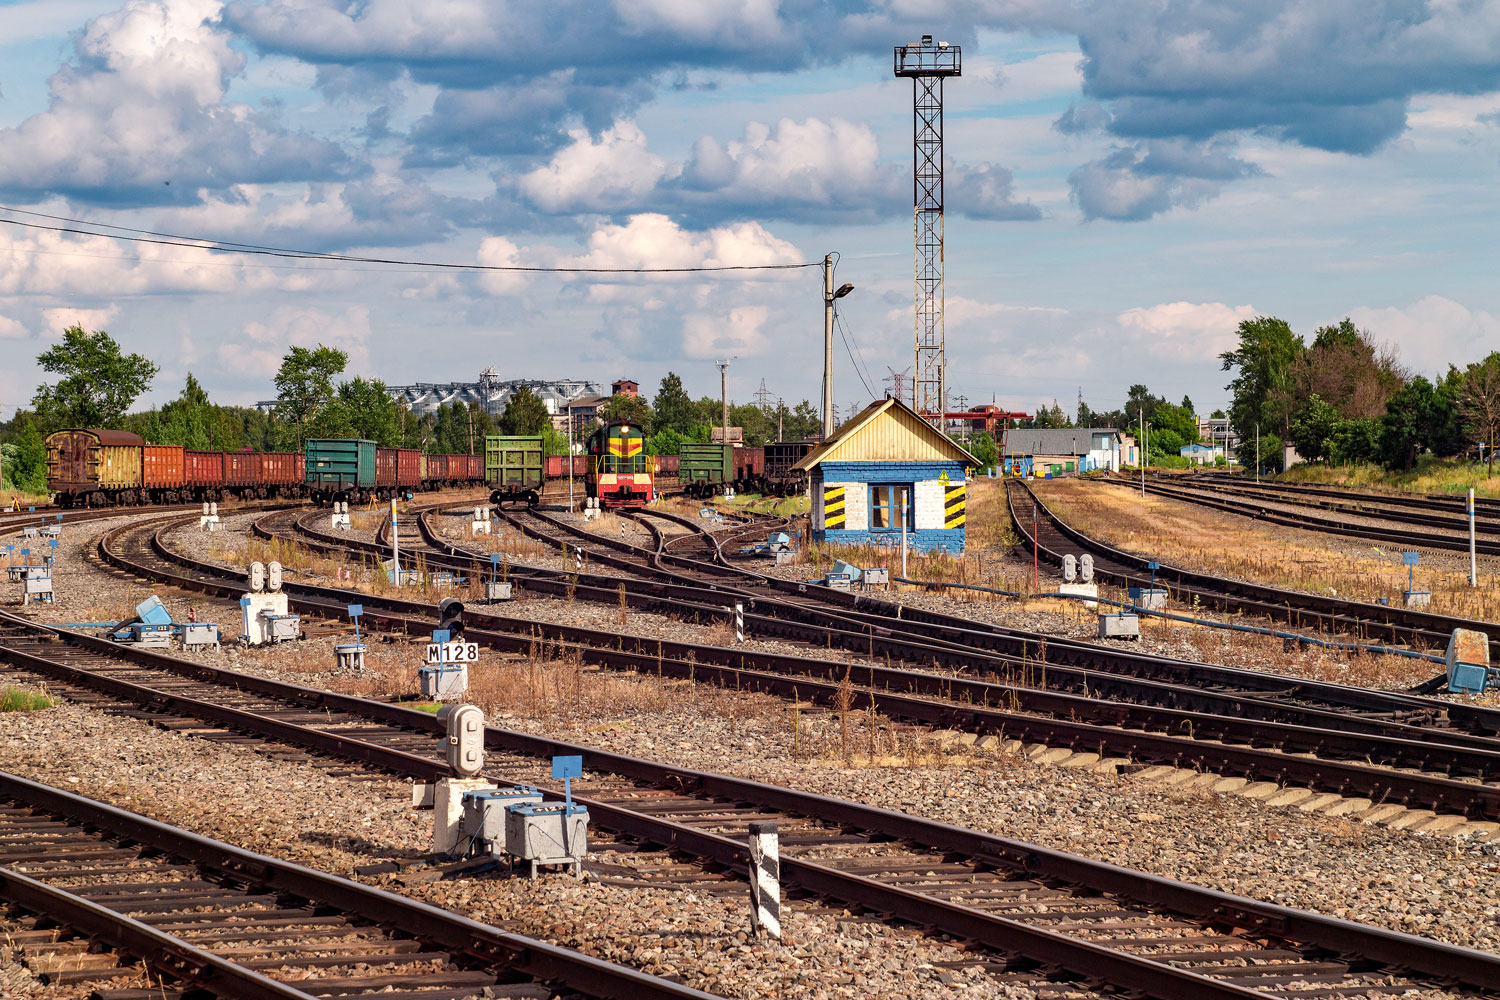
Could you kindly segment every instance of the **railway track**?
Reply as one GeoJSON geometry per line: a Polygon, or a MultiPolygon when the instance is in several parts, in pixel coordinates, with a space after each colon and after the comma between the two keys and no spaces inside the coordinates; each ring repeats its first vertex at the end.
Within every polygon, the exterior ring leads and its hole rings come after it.
{"type": "Polygon", "coordinates": [[[708,1000],[710,994],[459,916],[428,904],[191,833],[97,801],[0,771],[0,899],[26,911],[29,929],[5,933],[7,943],[20,949],[29,967],[47,984],[99,983],[140,974],[140,962],[161,976],[160,987],[95,990],[96,1000],[158,1000],[204,994],[237,1000],[298,1000],[330,996],[454,1000],[472,997],[708,1000]]]}
{"type": "MultiPolygon", "coordinates": [[[[1195,475],[1190,479],[1224,484],[1248,490],[1259,490],[1305,497],[1329,498],[1334,500],[1426,511],[1437,511],[1467,515],[1467,497],[1451,494],[1427,494],[1380,490],[1351,490],[1305,483],[1295,483],[1272,480],[1258,480],[1243,476],[1209,473],[1195,475]]],[[[1500,520],[1500,499],[1478,496],[1475,500],[1477,517],[1500,520]]]]}
{"type": "MultiPolygon", "coordinates": [[[[587,773],[572,788],[597,825],[614,836],[667,847],[742,874],[749,859],[741,834],[750,822],[777,822],[781,831],[783,883],[796,892],[879,913],[967,941],[999,981],[1032,987],[1044,996],[1092,985],[1167,1000],[1230,997],[1375,997],[1437,987],[1500,989],[1500,957],[1213,891],[1041,847],[848,801],[618,755],[498,728],[488,729],[488,774],[498,781],[535,783],[554,799],[545,758],[560,753],[581,753],[587,773]]],[[[33,623],[0,614],[0,657],[11,670],[44,674],[68,693],[81,688],[179,729],[196,723],[424,780],[443,773],[439,725],[428,713],[228,671],[33,623]]]]}
{"type": "MultiPolygon", "coordinates": [[[[855,684],[852,705],[923,725],[961,728],[1056,746],[1121,754],[1142,763],[1195,763],[1203,769],[1363,796],[1482,819],[1500,817],[1500,743],[1483,729],[1500,721],[1491,713],[1445,718],[1441,701],[1246,672],[1267,686],[1262,690],[1211,689],[1179,681],[1171,683],[1061,665],[1012,662],[972,648],[918,644],[919,634],[885,635],[878,640],[858,622],[842,621],[841,638],[849,648],[869,642],[876,655],[896,655],[917,665],[937,660],[968,675],[807,656],[774,654],[685,642],[628,640],[617,633],[545,623],[471,609],[471,635],[501,649],[523,653],[539,639],[600,666],[716,682],[724,686],[837,704],[841,683],[855,684]]],[[[662,613],[722,616],[724,593],[644,581],[512,570],[512,580],[534,590],[616,605],[623,589],[631,605],[662,613]]],[[[749,631],[814,642],[833,638],[827,623],[800,625],[765,615],[748,615],[749,631]]],[[[300,602],[336,617],[341,599],[331,596],[300,602]]],[[[366,605],[414,612],[424,606],[364,597],[366,605]]],[[[1232,674],[1230,670],[1183,663],[1186,672],[1232,674]]],[[[471,556],[446,563],[457,571],[477,571],[471,556]]],[[[445,544],[427,527],[428,544],[441,549],[445,544]]],[[[428,566],[444,564],[436,553],[428,566]]]]}
{"type": "MultiPolygon", "coordinates": [[[[1418,649],[1444,649],[1454,627],[1481,631],[1490,637],[1492,656],[1500,659],[1500,624],[1446,616],[1413,609],[1358,602],[1208,575],[1164,564],[1155,571],[1155,579],[1180,597],[1207,609],[1224,613],[1244,613],[1323,632],[1349,634],[1361,639],[1407,644],[1418,649]]],[[[1095,559],[1095,577],[1119,586],[1144,585],[1151,577],[1148,559],[1098,541],[1067,524],[1038,499],[1028,485],[1018,480],[1007,480],[1008,500],[1011,516],[1025,544],[1036,542],[1038,554],[1052,564],[1060,564],[1065,552],[1089,553],[1095,559]]]]}
{"type": "MultiPolygon", "coordinates": [[[[1358,502],[1323,500],[1311,501],[1279,493],[1251,493],[1217,482],[1209,486],[1157,479],[1147,481],[1147,490],[1153,494],[1268,523],[1348,537],[1364,538],[1387,543],[1441,550],[1469,552],[1467,518],[1374,508],[1358,502]],[[1355,517],[1439,528],[1444,531],[1435,531],[1357,523],[1335,517],[1323,517],[1310,513],[1310,509],[1323,509],[1355,517]]],[[[1484,555],[1500,555],[1500,525],[1486,518],[1476,521],[1475,552],[1484,555]]],[[[1114,485],[1129,486],[1122,481],[1110,480],[1114,485]]]]}

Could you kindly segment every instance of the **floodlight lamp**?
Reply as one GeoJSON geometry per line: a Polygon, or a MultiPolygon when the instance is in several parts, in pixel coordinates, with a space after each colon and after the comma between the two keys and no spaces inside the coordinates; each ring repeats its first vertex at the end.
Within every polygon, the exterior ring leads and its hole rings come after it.
{"type": "Polygon", "coordinates": [[[844,297],[853,291],[855,287],[852,283],[845,283],[835,291],[832,297],[834,300],[844,297]]]}

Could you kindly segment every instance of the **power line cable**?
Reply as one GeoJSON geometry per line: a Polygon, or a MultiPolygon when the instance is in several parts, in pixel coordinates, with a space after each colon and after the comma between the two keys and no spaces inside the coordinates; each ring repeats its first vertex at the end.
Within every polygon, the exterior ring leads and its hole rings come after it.
{"type": "Polygon", "coordinates": [[[184,247],[214,252],[239,253],[282,258],[390,265],[427,268],[492,272],[640,274],[790,270],[821,266],[821,262],[745,265],[705,265],[688,267],[654,268],[553,267],[514,265],[491,265],[359,256],[271,247],[156,232],[49,215],[0,205],[2,211],[71,223],[66,226],[47,225],[15,219],[0,218],[1,223],[21,228],[100,237],[144,244],[184,247]],[[93,231],[100,228],[116,230],[112,233],[93,231]],[[79,229],[74,226],[89,226],[93,229],[79,229]]]}

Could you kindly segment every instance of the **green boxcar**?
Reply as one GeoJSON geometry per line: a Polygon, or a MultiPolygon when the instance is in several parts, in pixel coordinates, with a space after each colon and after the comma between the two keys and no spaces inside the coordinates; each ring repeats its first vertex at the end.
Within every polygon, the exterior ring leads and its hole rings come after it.
{"type": "Polygon", "coordinates": [[[679,446],[679,482],[685,487],[696,485],[720,485],[733,481],[735,475],[733,463],[733,445],[684,443],[679,446]]]}
{"type": "Polygon", "coordinates": [[[541,436],[491,435],[485,437],[485,481],[492,486],[491,502],[499,504],[505,500],[524,498],[533,506],[539,501],[545,474],[544,440],[541,436]]]}
{"type": "Polygon", "coordinates": [[[305,442],[306,467],[305,480],[315,500],[328,500],[344,495],[352,499],[361,499],[364,492],[373,490],[376,485],[376,442],[362,439],[312,439],[305,442]]]}

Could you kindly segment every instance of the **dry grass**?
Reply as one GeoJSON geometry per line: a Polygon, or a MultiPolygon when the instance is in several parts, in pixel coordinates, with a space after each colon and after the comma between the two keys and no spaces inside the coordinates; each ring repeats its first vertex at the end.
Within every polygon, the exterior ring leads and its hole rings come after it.
{"type": "Polygon", "coordinates": [[[51,502],[50,494],[34,494],[16,490],[0,490],[0,511],[10,511],[14,505],[18,503],[21,510],[34,506],[40,508],[48,506],[51,502]]]}
{"type": "MultiPolygon", "coordinates": [[[[1035,485],[1040,498],[1065,521],[1090,536],[1132,552],[1205,573],[1219,574],[1288,589],[1370,602],[1382,596],[1399,605],[1408,581],[1400,550],[1302,530],[1268,525],[1157,496],[1142,498],[1135,492],[1111,485],[1075,480],[1055,480],[1035,485]]],[[[1433,612],[1492,621],[1500,615],[1500,590],[1487,586],[1469,588],[1465,558],[1456,553],[1425,552],[1414,577],[1417,588],[1431,590],[1433,612]]],[[[1493,578],[1498,567],[1489,557],[1480,557],[1480,577],[1493,578]]]]}
{"type": "Polygon", "coordinates": [[[1312,483],[1342,487],[1392,490],[1402,492],[1464,494],[1471,486],[1479,496],[1500,497],[1500,476],[1488,476],[1486,466],[1451,460],[1435,460],[1427,457],[1407,472],[1391,472],[1375,465],[1331,466],[1308,464],[1295,466],[1275,478],[1286,482],[1312,483]]]}

